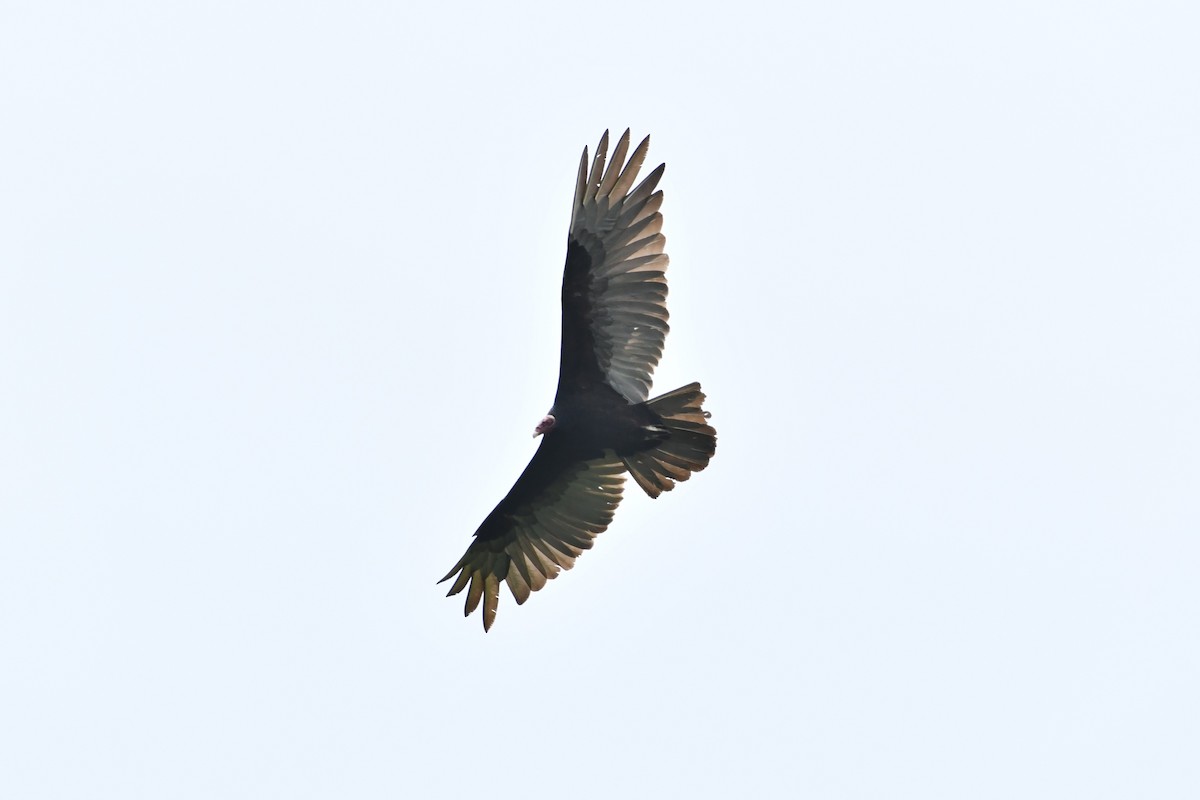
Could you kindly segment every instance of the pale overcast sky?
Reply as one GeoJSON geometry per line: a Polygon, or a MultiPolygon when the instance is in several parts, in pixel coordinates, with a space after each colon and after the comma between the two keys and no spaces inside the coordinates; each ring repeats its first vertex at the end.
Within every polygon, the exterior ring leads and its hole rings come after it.
{"type": "Polygon", "coordinates": [[[14,2],[0,4],[0,666],[0,796],[7,798],[420,798],[425,797],[1200,798],[1200,10],[1186,2],[507,4],[14,2]],[[490,634],[437,584],[534,452],[531,428],[551,404],[558,362],[558,295],[575,170],[582,147],[627,127],[652,139],[648,167],[663,161],[672,326],[655,389],[702,380],[720,439],[711,468],[653,502],[631,484],[613,525],[570,571],[518,608],[506,591],[490,634]]]}

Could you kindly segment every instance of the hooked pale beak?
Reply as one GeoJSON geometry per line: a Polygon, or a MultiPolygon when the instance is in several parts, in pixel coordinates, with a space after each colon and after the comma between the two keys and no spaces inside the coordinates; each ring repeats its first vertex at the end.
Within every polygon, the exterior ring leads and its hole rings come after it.
{"type": "Polygon", "coordinates": [[[551,415],[545,415],[539,422],[535,428],[533,436],[535,438],[552,430],[555,425],[556,421],[555,417],[551,415]]]}

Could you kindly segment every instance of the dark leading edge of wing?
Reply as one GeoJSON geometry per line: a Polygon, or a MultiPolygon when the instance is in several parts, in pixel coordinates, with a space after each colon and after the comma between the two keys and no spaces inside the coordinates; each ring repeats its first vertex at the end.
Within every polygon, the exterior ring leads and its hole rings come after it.
{"type": "Polygon", "coordinates": [[[661,233],[663,193],[655,190],[666,168],[662,163],[630,192],[648,150],[649,137],[644,138],[626,161],[631,136],[627,129],[617,144],[607,168],[608,131],[602,136],[589,172],[586,147],[579,166],[569,236],[562,294],[562,342],[558,396],[587,388],[598,376],[631,402],[646,401],[668,328],[665,239],[661,233]]]}

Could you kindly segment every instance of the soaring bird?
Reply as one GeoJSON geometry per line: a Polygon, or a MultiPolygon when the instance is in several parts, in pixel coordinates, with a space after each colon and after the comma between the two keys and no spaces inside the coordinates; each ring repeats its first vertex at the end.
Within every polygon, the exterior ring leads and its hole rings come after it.
{"type": "Polygon", "coordinates": [[[603,133],[590,166],[586,146],[578,170],[570,223],[561,296],[562,318],[559,378],[553,406],[533,430],[543,441],[515,485],[480,525],[464,555],[442,581],[456,577],[447,596],[467,590],[464,614],[469,616],[483,601],[483,626],[489,631],[497,612],[500,584],[506,582],[518,605],[565,569],[607,528],[620,501],[626,471],[652,499],[706,467],[715,452],[716,435],[702,406],[705,396],[696,382],[647,400],[668,329],[665,238],[661,233],[663,192],[656,189],[666,167],[662,163],[632,189],[649,147],[648,136],[629,155],[630,133],[626,129],[608,160],[609,133],[603,133]]]}

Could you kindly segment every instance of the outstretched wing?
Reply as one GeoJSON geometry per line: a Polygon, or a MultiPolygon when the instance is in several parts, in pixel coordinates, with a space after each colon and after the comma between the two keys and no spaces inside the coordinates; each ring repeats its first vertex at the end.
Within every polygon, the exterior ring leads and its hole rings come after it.
{"type": "Polygon", "coordinates": [[[607,166],[608,131],[601,139],[589,172],[586,147],[579,168],[569,235],[562,293],[562,341],[558,395],[586,392],[598,381],[606,382],[632,403],[646,400],[668,328],[665,239],[661,233],[663,193],[655,190],[666,166],[661,163],[637,187],[630,190],[648,151],[649,137],[645,138],[628,158],[629,130],[622,135],[607,166]]]}
{"type": "Polygon", "coordinates": [[[577,460],[568,452],[562,436],[548,435],[515,485],[481,525],[467,551],[442,582],[458,575],[447,596],[457,594],[469,585],[464,614],[470,615],[483,599],[485,632],[493,624],[497,609],[500,584],[505,581],[518,604],[523,604],[533,591],[538,591],[562,570],[571,568],[578,554],[592,546],[592,540],[607,528],[621,499],[625,466],[612,450],[587,460],[577,460]]]}

